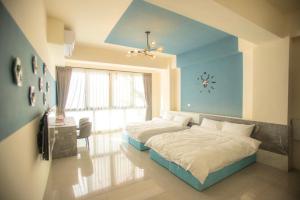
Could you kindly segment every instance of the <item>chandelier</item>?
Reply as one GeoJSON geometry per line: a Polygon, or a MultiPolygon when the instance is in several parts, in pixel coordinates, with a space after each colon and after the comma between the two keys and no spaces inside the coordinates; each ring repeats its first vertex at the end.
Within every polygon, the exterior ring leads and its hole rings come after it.
{"type": "Polygon", "coordinates": [[[127,57],[135,56],[139,55],[143,55],[153,59],[156,57],[153,53],[154,52],[162,52],[163,50],[163,48],[161,47],[156,48],[156,42],[154,41],[151,42],[151,44],[149,44],[149,39],[150,31],[147,31],[145,32],[146,36],[146,47],[143,49],[134,49],[127,52],[127,57]]]}

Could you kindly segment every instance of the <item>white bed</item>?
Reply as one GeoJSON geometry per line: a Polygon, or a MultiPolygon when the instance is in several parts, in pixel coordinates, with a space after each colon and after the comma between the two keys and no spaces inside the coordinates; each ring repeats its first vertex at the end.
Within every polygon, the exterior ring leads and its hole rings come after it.
{"type": "Polygon", "coordinates": [[[145,146],[151,148],[165,159],[175,163],[188,171],[202,183],[203,183],[209,174],[225,167],[246,157],[256,153],[261,142],[259,141],[247,136],[238,136],[234,134],[226,133],[219,130],[215,130],[198,126],[194,126],[190,129],[176,132],[160,134],[152,137],[146,142],[145,146]]]}
{"type": "Polygon", "coordinates": [[[187,126],[183,126],[180,124],[171,120],[164,119],[160,118],[155,118],[155,119],[141,123],[139,123],[129,124],[125,129],[129,136],[135,139],[140,142],[144,143],[151,137],[155,135],[167,132],[170,132],[179,131],[187,128],[187,126]]]}
{"type": "Polygon", "coordinates": [[[146,150],[149,148],[144,148],[144,143],[150,138],[156,135],[168,132],[174,132],[186,129],[190,127],[187,126],[189,122],[198,122],[199,118],[199,115],[194,113],[178,112],[169,112],[164,115],[164,116],[159,118],[155,118],[149,121],[137,123],[132,123],[127,125],[125,129],[125,133],[128,137],[129,141],[129,143],[135,147],[140,150],[146,150]]]}

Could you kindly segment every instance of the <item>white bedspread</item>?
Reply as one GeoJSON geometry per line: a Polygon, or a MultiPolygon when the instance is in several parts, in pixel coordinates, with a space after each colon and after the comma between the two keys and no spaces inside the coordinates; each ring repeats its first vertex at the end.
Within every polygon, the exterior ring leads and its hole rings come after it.
{"type": "Polygon", "coordinates": [[[178,124],[178,123],[173,121],[161,119],[159,118],[152,119],[154,120],[144,122],[128,124],[125,130],[126,130],[129,135],[138,141],[144,143],[150,138],[155,135],[167,132],[171,132],[178,131],[188,128],[178,124]]]}
{"type": "Polygon", "coordinates": [[[240,160],[257,152],[259,146],[261,142],[252,138],[243,136],[233,136],[229,134],[220,134],[220,132],[207,130],[202,128],[193,129],[194,128],[172,133],[167,133],[155,136],[149,139],[145,145],[153,149],[167,160],[172,161],[181,166],[186,170],[188,170],[202,183],[204,182],[209,173],[216,171],[232,163],[240,160]]]}

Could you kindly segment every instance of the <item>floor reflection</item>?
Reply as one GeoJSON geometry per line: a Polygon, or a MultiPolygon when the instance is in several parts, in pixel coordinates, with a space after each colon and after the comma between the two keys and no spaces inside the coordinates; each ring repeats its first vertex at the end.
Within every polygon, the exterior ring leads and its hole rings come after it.
{"type": "Polygon", "coordinates": [[[164,168],[158,165],[150,159],[148,153],[138,151],[123,141],[120,133],[101,133],[90,136],[90,150],[88,151],[85,145],[85,140],[78,141],[78,155],[76,156],[53,160],[46,190],[44,200],[69,200],[73,199],[90,200],[178,200],[186,199],[193,200],[203,199],[208,200],[230,200],[234,199],[247,200],[264,200],[268,199],[277,200],[285,199],[294,200],[298,200],[300,196],[299,183],[300,185],[300,173],[286,173],[268,166],[260,164],[255,164],[244,169],[202,192],[198,192],[164,168]]]}
{"type": "Polygon", "coordinates": [[[93,135],[90,139],[90,148],[89,153],[85,147],[85,141],[78,141],[78,148],[79,152],[77,157],[78,161],[78,168],[77,172],[78,178],[78,183],[72,186],[75,198],[83,196],[94,191],[101,191],[113,186],[117,186],[131,181],[135,181],[140,179],[144,177],[144,170],[134,165],[126,156],[120,149],[120,145],[122,141],[121,135],[118,133],[109,133],[105,134],[101,134],[93,135]]]}

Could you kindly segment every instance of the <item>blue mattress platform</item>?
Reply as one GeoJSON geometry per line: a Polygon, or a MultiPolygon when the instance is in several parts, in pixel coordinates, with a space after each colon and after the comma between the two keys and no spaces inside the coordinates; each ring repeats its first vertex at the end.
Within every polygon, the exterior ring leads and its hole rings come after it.
{"type": "Polygon", "coordinates": [[[194,188],[199,191],[202,191],[218,182],[248,166],[256,162],[256,154],[254,154],[234,163],[223,168],[219,170],[209,174],[203,184],[195,177],[188,171],[187,171],[183,168],[175,163],[167,160],[155,151],[151,149],[150,151],[150,155],[151,159],[155,161],[159,164],[167,169],[172,173],[194,188]]]}
{"type": "Polygon", "coordinates": [[[123,136],[124,139],[127,140],[128,143],[138,150],[143,151],[149,150],[150,148],[145,146],[144,143],[138,141],[131,137],[126,133],[124,133],[123,136]]]}

